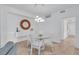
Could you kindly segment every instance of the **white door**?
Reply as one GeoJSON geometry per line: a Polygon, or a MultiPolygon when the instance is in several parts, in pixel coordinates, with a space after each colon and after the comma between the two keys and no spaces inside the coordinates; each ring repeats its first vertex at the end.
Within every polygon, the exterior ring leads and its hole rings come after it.
{"type": "Polygon", "coordinates": [[[73,18],[65,18],[64,21],[64,40],[67,36],[72,35],[76,35],[75,24],[75,19],[76,21],[75,17],[71,17],[73,18]]]}
{"type": "Polygon", "coordinates": [[[69,23],[68,24],[68,35],[75,35],[75,22],[71,22],[69,23]]]}

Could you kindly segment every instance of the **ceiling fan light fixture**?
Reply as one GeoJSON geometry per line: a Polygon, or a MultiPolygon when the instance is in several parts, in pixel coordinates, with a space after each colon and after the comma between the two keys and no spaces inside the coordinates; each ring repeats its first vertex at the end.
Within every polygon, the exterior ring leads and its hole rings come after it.
{"type": "Polygon", "coordinates": [[[42,18],[38,16],[36,16],[35,19],[36,22],[43,22],[46,21],[42,18]]]}

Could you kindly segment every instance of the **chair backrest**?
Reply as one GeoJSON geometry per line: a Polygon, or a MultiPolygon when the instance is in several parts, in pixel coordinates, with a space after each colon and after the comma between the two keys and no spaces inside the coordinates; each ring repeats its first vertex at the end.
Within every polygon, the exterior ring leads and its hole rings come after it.
{"type": "Polygon", "coordinates": [[[43,44],[43,40],[40,41],[38,37],[30,35],[30,39],[31,45],[38,46],[42,46],[43,44]]]}

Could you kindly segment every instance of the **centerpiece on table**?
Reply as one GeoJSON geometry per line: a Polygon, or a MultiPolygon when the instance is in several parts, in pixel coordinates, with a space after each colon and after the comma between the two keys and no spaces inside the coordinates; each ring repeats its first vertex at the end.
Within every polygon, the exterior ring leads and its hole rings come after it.
{"type": "Polygon", "coordinates": [[[42,40],[43,34],[41,33],[39,33],[38,36],[40,39],[41,40],[42,40]]]}

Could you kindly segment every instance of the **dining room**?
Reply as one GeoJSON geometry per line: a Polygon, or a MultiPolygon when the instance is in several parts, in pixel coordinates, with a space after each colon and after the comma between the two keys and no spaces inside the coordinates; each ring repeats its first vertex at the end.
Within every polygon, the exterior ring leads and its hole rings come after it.
{"type": "Polygon", "coordinates": [[[78,21],[79,17],[78,18],[79,12],[78,14],[79,10],[79,5],[77,4],[78,5],[72,4],[9,4],[11,5],[6,4],[2,4],[3,5],[0,5],[1,9],[0,7],[0,24],[1,22],[0,26],[0,30],[1,28],[0,33],[1,31],[0,36],[0,55],[72,55],[79,54],[79,28],[78,24],[79,25],[78,21]]]}

